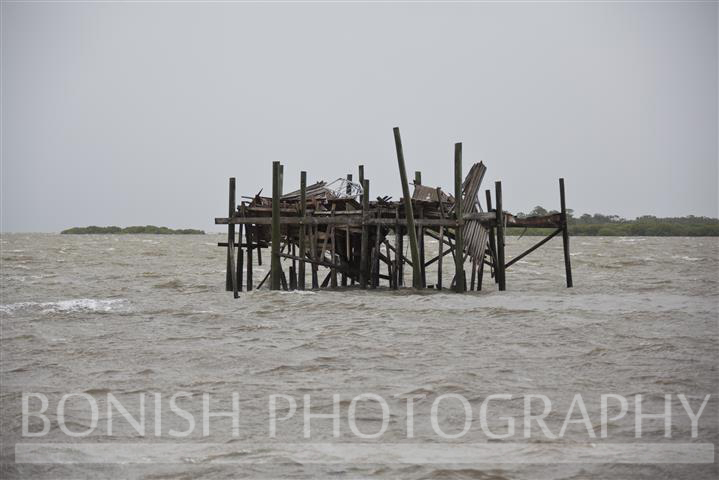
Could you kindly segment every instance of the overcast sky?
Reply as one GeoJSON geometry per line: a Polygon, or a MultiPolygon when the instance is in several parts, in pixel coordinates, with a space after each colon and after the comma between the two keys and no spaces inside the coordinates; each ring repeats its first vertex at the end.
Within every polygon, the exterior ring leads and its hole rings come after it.
{"type": "Polygon", "coordinates": [[[307,169],[309,181],[336,179],[364,164],[373,195],[399,195],[400,186],[391,127],[400,126],[408,171],[422,170],[424,183],[453,190],[453,142],[463,141],[465,173],[473,162],[482,161],[488,166],[485,188],[502,179],[506,210],[526,212],[538,203],[550,209],[559,206],[557,178],[566,177],[568,205],[578,213],[597,212],[634,216],[718,215],[717,3],[384,4],[112,3],[2,3],[2,231],[57,231],[72,226],[153,224],[214,230],[213,217],[227,215],[227,178],[236,175],[240,194],[270,193],[271,161],[285,163],[285,192],[299,187],[299,170],[307,169]]]}

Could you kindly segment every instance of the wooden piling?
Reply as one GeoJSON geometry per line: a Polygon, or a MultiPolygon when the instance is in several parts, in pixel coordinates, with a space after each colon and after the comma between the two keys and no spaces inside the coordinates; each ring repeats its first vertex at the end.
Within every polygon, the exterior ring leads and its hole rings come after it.
{"type": "Polygon", "coordinates": [[[395,127],[393,129],[401,181],[402,186],[405,210],[405,215],[407,223],[407,230],[409,237],[413,271],[413,288],[421,288],[421,269],[418,244],[412,204],[409,189],[399,128],[395,127]]]}
{"type": "Polygon", "coordinates": [[[273,168],[272,191],[272,215],[271,238],[271,265],[270,290],[280,290],[281,284],[281,260],[279,255],[280,251],[281,232],[280,227],[280,196],[281,186],[280,182],[281,176],[281,166],[279,161],[273,161],[273,168]]]}
{"type": "MultiPolygon", "coordinates": [[[[363,221],[362,224],[360,262],[360,288],[365,289],[367,288],[368,272],[368,255],[369,227],[366,223],[369,215],[369,180],[363,178],[362,214],[363,221]]],[[[363,167],[360,171],[361,178],[363,176],[363,167]]]]}
{"type": "Polygon", "coordinates": [[[502,190],[501,181],[496,181],[495,186],[496,216],[496,221],[497,225],[496,230],[496,273],[499,290],[502,291],[506,290],[505,268],[504,241],[504,221],[502,201],[502,190]]]}
{"type": "MultiPolygon", "coordinates": [[[[230,250],[234,249],[235,227],[233,224],[228,224],[228,243],[226,277],[226,291],[233,291],[233,284],[234,266],[233,262],[234,258],[234,252],[230,250]]],[[[229,210],[228,215],[230,219],[234,216],[236,207],[236,181],[235,177],[230,177],[229,182],[229,210]]]]}
{"type": "Polygon", "coordinates": [[[372,256],[371,283],[371,288],[376,288],[379,286],[380,264],[380,247],[381,225],[377,225],[376,228],[375,239],[375,243],[372,256]]]}
{"type": "Polygon", "coordinates": [[[251,291],[253,288],[253,244],[252,246],[253,239],[254,227],[251,225],[247,225],[245,230],[246,230],[247,255],[246,278],[246,287],[247,291],[251,291]]]}
{"type": "Polygon", "coordinates": [[[463,240],[462,215],[462,143],[456,143],[454,153],[454,181],[455,199],[454,212],[457,223],[455,230],[455,292],[462,293],[466,291],[466,281],[464,269],[464,244],[463,240]]]}
{"type": "Polygon", "coordinates": [[[569,240],[568,225],[566,209],[565,193],[564,178],[559,178],[561,216],[562,230],[563,246],[566,280],[567,288],[571,288],[573,285],[569,244],[569,240]]]}
{"type": "MultiPolygon", "coordinates": [[[[330,250],[332,266],[330,272],[330,286],[332,289],[336,289],[338,285],[337,280],[337,269],[333,266],[337,264],[336,263],[336,253],[337,255],[336,246],[336,230],[335,225],[332,225],[330,229],[331,248],[330,250]]],[[[331,214],[333,218],[335,215],[335,205],[333,203],[331,214]]]]}
{"type": "MultiPolygon", "coordinates": [[[[396,223],[394,227],[395,238],[394,245],[395,249],[394,272],[394,279],[392,283],[392,289],[398,289],[401,283],[400,280],[400,265],[402,262],[402,253],[400,248],[401,240],[401,227],[399,224],[399,209],[395,207],[395,217],[396,223]]],[[[389,257],[389,251],[388,254],[389,257]]]]}
{"type": "Polygon", "coordinates": [[[305,290],[306,285],[305,274],[305,269],[306,263],[304,259],[306,258],[307,249],[305,244],[306,240],[306,227],[305,223],[306,217],[306,172],[301,170],[300,189],[300,215],[303,219],[303,222],[300,226],[299,241],[298,239],[299,247],[299,256],[301,259],[298,266],[298,290],[305,290]]]}
{"type": "Polygon", "coordinates": [[[318,272],[317,258],[318,238],[318,225],[312,226],[311,247],[311,258],[316,261],[312,263],[311,268],[311,275],[312,289],[319,289],[318,272]]]}
{"type": "MultiPolygon", "coordinates": [[[[364,165],[359,165],[358,168],[358,177],[359,183],[363,190],[364,190],[364,179],[365,181],[364,174],[364,165]]],[[[360,195],[359,201],[363,206],[363,201],[364,195],[360,195]]]]}
{"type": "MultiPolygon", "coordinates": [[[[498,283],[498,279],[496,275],[496,268],[497,270],[496,261],[496,254],[495,229],[490,227],[488,235],[490,248],[491,252],[491,256],[493,261],[493,266],[495,273],[494,279],[496,284],[498,283]]],[[[487,211],[488,213],[492,211],[491,191],[488,189],[484,192],[486,193],[487,211]]]]}
{"type": "Polygon", "coordinates": [[[238,228],[238,246],[236,270],[236,278],[237,290],[241,293],[243,286],[243,282],[244,252],[242,248],[242,239],[243,225],[239,223],[238,228]]]}
{"type": "MultiPolygon", "coordinates": [[[[418,243],[420,262],[420,288],[426,288],[426,276],[425,253],[425,228],[422,226],[418,226],[418,243]]],[[[419,214],[419,218],[424,219],[424,208],[420,205],[418,206],[419,214]]],[[[416,177],[415,181],[418,179],[416,177]]]]}

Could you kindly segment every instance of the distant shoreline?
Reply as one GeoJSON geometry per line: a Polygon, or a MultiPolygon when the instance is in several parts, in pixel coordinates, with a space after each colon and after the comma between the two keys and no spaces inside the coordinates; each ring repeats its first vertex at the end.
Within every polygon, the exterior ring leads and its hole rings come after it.
{"type": "Polygon", "coordinates": [[[147,234],[176,235],[205,234],[204,230],[190,229],[171,229],[167,227],[160,227],[152,225],[144,226],[132,226],[123,228],[115,226],[101,227],[97,226],[79,227],[75,227],[64,230],[59,233],[63,234],[147,234]]]}

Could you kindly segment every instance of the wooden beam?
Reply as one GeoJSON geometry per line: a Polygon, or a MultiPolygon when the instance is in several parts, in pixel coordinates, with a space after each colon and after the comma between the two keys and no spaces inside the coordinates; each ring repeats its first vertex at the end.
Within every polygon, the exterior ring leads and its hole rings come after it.
{"type": "MultiPolygon", "coordinates": [[[[362,213],[363,220],[361,238],[360,263],[360,274],[359,276],[360,288],[365,289],[367,288],[368,274],[368,250],[369,234],[368,225],[366,221],[369,214],[369,179],[363,179],[362,213]]],[[[361,175],[363,176],[363,171],[361,171],[361,175]]]]}
{"type": "MultiPolygon", "coordinates": [[[[299,256],[300,258],[298,268],[298,290],[305,290],[306,286],[306,282],[305,278],[306,274],[306,265],[305,260],[307,248],[305,244],[306,240],[306,226],[303,222],[300,226],[299,241],[299,256]]],[[[300,187],[300,214],[303,219],[306,215],[306,172],[301,170],[300,187]]]]}
{"type": "Polygon", "coordinates": [[[281,187],[280,180],[281,178],[279,161],[273,161],[272,184],[272,217],[271,240],[271,267],[270,290],[280,290],[281,284],[281,260],[279,255],[280,251],[281,234],[280,225],[280,205],[281,187]]]}
{"type": "MultiPolygon", "coordinates": [[[[464,252],[463,231],[461,226],[457,226],[455,233],[455,288],[456,292],[461,293],[466,292],[466,282],[464,268],[464,252]]],[[[462,215],[462,143],[455,143],[454,158],[455,201],[454,210],[455,218],[459,221],[462,215]]]]}
{"type": "MultiPolygon", "coordinates": [[[[228,237],[227,256],[226,279],[226,291],[233,291],[234,261],[234,251],[230,251],[234,249],[235,229],[234,224],[228,224],[228,237]]],[[[235,215],[236,201],[235,192],[236,194],[236,184],[235,177],[231,177],[229,180],[229,198],[228,217],[232,219],[235,215]]]]}
{"type": "Polygon", "coordinates": [[[399,128],[393,128],[395,142],[403,194],[405,210],[405,215],[407,224],[410,243],[411,256],[413,265],[413,288],[421,288],[421,274],[418,245],[413,210],[407,177],[399,128]]]}
{"type": "Polygon", "coordinates": [[[501,181],[496,181],[495,186],[496,216],[496,221],[497,225],[496,230],[496,245],[497,249],[496,254],[496,272],[499,289],[501,291],[506,290],[504,240],[504,223],[502,197],[502,190],[501,181]]]}
{"type": "Polygon", "coordinates": [[[546,237],[522,253],[505,264],[505,270],[515,263],[534,251],[546,243],[559,233],[563,231],[561,228],[556,230],[546,237]]]}
{"type": "Polygon", "coordinates": [[[569,238],[566,208],[564,178],[559,178],[560,196],[560,200],[562,223],[563,246],[565,267],[566,279],[567,288],[571,288],[573,285],[569,244],[569,238]]]}

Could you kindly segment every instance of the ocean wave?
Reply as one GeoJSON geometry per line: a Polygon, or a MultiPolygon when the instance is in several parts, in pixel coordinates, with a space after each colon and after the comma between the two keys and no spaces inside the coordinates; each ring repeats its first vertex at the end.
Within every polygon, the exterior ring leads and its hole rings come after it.
{"type": "Polygon", "coordinates": [[[42,313],[58,313],[81,312],[108,312],[116,309],[127,301],[124,299],[92,299],[84,298],[82,299],[76,299],[64,300],[53,302],[22,302],[0,305],[0,313],[9,314],[19,311],[26,310],[40,309],[42,313]]]}

